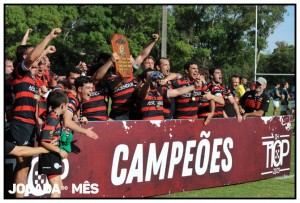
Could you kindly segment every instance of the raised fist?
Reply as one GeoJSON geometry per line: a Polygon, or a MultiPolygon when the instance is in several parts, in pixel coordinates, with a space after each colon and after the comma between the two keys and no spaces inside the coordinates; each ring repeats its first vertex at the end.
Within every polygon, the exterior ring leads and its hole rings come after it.
{"type": "Polygon", "coordinates": [[[59,28],[54,28],[49,35],[50,35],[51,38],[56,38],[58,35],[59,34],[63,31],[59,28]]]}
{"type": "Polygon", "coordinates": [[[152,39],[153,41],[157,41],[159,39],[159,35],[157,34],[152,34],[152,39]]]}
{"type": "Polygon", "coordinates": [[[48,46],[46,50],[48,54],[51,54],[56,52],[56,50],[55,46],[48,46]]]}

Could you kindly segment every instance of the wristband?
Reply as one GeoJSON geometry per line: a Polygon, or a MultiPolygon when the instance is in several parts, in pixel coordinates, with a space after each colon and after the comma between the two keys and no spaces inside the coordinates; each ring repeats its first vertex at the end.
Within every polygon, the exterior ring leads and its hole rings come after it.
{"type": "Polygon", "coordinates": [[[137,70],[138,68],[139,70],[139,67],[135,62],[132,66],[137,70]]]}

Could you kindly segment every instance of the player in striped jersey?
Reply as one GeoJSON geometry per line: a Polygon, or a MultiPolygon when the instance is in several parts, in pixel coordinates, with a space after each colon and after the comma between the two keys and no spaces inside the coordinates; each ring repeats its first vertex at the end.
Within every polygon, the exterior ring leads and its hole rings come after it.
{"type": "Polygon", "coordinates": [[[223,117],[223,113],[225,102],[224,98],[225,98],[224,90],[223,89],[221,85],[222,83],[222,76],[221,69],[217,67],[213,67],[209,69],[210,82],[207,86],[210,92],[210,93],[205,94],[206,99],[207,97],[210,98],[209,100],[213,99],[215,102],[214,118],[221,118],[223,117]]]}
{"type": "Polygon", "coordinates": [[[134,94],[133,94],[138,84],[138,80],[134,77],[127,78],[126,80],[122,79],[121,76],[113,76],[107,79],[110,88],[109,91],[110,96],[112,100],[110,115],[109,115],[111,119],[118,120],[130,120],[133,118],[134,102],[135,104],[134,94]],[[116,81],[117,81],[116,85],[112,84],[116,81]]]}
{"type": "MultiPolygon", "coordinates": [[[[92,80],[87,76],[81,76],[77,78],[76,78],[74,83],[76,90],[76,95],[75,95],[71,92],[68,93],[69,102],[68,107],[68,111],[63,115],[64,127],[69,128],[74,131],[85,134],[87,136],[94,139],[98,139],[98,135],[91,129],[94,127],[87,128],[83,128],[78,125],[74,122],[73,117],[74,114],[80,113],[82,103],[89,100],[91,96],[93,85],[92,80]]],[[[82,117],[82,113],[79,117],[79,121],[80,121],[82,117]]]]}
{"type": "MultiPolygon", "coordinates": [[[[200,98],[200,102],[198,108],[198,118],[204,118],[204,125],[208,125],[211,119],[213,118],[215,109],[215,101],[213,100],[208,100],[202,95],[200,98]]],[[[205,67],[201,67],[199,70],[199,76],[198,74],[199,79],[202,83],[203,86],[206,86],[206,88],[205,92],[209,92],[209,90],[207,87],[207,81],[209,76],[208,69],[205,67]]]]}
{"type": "MultiPolygon", "coordinates": [[[[114,120],[128,120],[133,118],[134,103],[135,99],[133,94],[138,84],[138,80],[134,77],[127,78],[123,78],[117,75],[112,75],[106,79],[109,89],[109,94],[112,101],[110,114],[109,117],[114,120]]],[[[97,70],[93,77],[94,84],[101,80],[113,66],[113,63],[120,59],[117,53],[113,53],[110,59],[102,66],[97,70]]]]}
{"type": "Polygon", "coordinates": [[[82,117],[86,117],[87,121],[105,121],[109,119],[107,109],[108,111],[108,89],[107,84],[101,81],[94,85],[93,90],[91,94],[90,99],[82,103],[82,117]]]}
{"type": "Polygon", "coordinates": [[[58,82],[58,84],[53,88],[56,89],[60,89],[68,91],[73,92],[74,95],[76,91],[76,89],[74,83],[76,78],[80,77],[81,73],[80,69],[77,68],[77,67],[73,67],[67,72],[66,77],[63,81],[58,82]]]}
{"type": "Polygon", "coordinates": [[[164,75],[158,71],[153,72],[150,68],[143,71],[140,77],[143,79],[144,83],[141,87],[137,92],[138,98],[138,104],[141,115],[143,120],[163,120],[164,118],[163,98],[167,98],[176,97],[183,95],[195,90],[200,84],[199,81],[196,82],[192,85],[175,89],[169,89],[164,85],[160,85],[160,81],[164,79],[164,75]]]}
{"type": "Polygon", "coordinates": [[[234,74],[231,78],[231,83],[232,89],[229,88],[229,87],[224,84],[221,85],[223,89],[225,96],[225,104],[223,114],[225,118],[232,117],[236,117],[240,123],[242,121],[242,117],[239,110],[238,103],[238,98],[235,93],[234,88],[235,86],[237,89],[239,82],[239,77],[235,75],[234,74]]]}
{"type": "MultiPolygon", "coordinates": [[[[198,118],[198,107],[200,100],[201,97],[206,89],[205,85],[201,86],[199,85],[196,89],[191,92],[188,93],[175,98],[175,109],[174,118],[181,119],[194,119],[198,118]]],[[[199,71],[198,66],[195,62],[189,61],[191,62],[188,62],[184,65],[185,77],[182,78],[174,81],[172,83],[173,88],[185,87],[186,86],[191,86],[198,80],[197,78],[199,74],[198,71],[199,71]]]]}
{"type": "MultiPolygon", "coordinates": [[[[33,50],[31,46],[25,45],[24,49],[28,54],[26,58],[22,60],[23,55],[16,56],[20,62],[15,67],[15,78],[13,82],[13,91],[15,95],[15,101],[13,109],[13,113],[11,125],[11,131],[13,139],[15,144],[21,146],[33,146],[34,142],[35,134],[36,114],[36,106],[37,100],[36,100],[38,93],[36,82],[34,76],[36,69],[32,67],[33,63],[36,63],[36,60],[40,57],[48,43],[54,38],[57,37],[61,30],[60,28],[55,28],[45,37],[41,43],[37,45],[33,50]]],[[[27,179],[32,157],[18,157],[17,161],[15,181],[16,184],[22,184],[26,185],[27,179]]],[[[17,193],[16,196],[17,198],[24,197],[24,193],[17,193]]],[[[19,49],[23,49],[22,47],[19,49]]]]}
{"type": "MultiPolygon", "coordinates": [[[[176,73],[171,73],[170,68],[171,70],[169,58],[168,60],[168,58],[161,57],[163,58],[158,59],[156,63],[155,68],[159,71],[164,75],[164,79],[161,80],[161,84],[163,84],[165,89],[166,88],[169,89],[173,89],[171,81],[182,77],[180,74],[176,73]]],[[[163,100],[164,114],[164,118],[167,119],[172,119],[175,109],[175,102],[174,97],[169,97],[171,98],[164,97],[163,100]]]]}
{"type": "MultiPolygon", "coordinates": [[[[56,52],[56,48],[53,46],[48,46],[44,51],[42,55],[38,60],[37,73],[35,76],[36,82],[38,88],[39,94],[40,97],[36,100],[38,100],[37,109],[38,128],[40,128],[44,119],[45,119],[45,114],[47,106],[47,102],[46,104],[47,99],[48,91],[50,91],[50,87],[54,87],[54,85],[53,81],[50,76],[49,73],[48,69],[46,65],[46,59],[43,57],[47,54],[51,54],[56,52]]],[[[39,132],[39,130],[36,131],[39,132]]]]}
{"type": "MultiPolygon", "coordinates": [[[[62,162],[61,158],[66,158],[68,155],[68,153],[60,148],[60,135],[62,130],[62,126],[61,124],[62,120],[61,116],[67,111],[68,105],[68,98],[64,92],[60,90],[53,90],[49,95],[47,99],[47,108],[48,110],[46,120],[43,126],[41,138],[41,142],[40,142],[43,147],[50,152],[46,154],[41,154],[39,157],[39,161],[38,166],[40,174],[46,174],[48,180],[53,189],[54,185],[58,186],[58,189],[61,190],[62,184],[61,176],[62,170],[62,162]]],[[[51,193],[50,197],[60,197],[60,192],[55,191],[51,193]]]]}
{"type": "Polygon", "coordinates": [[[139,55],[136,57],[135,62],[138,67],[142,66],[143,71],[144,70],[148,68],[151,68],[153,70],[155,65],[155,61],[153,57],[149,55],[152,49],[158,40],[159,39],[159,35],[157,34],[152,34],[151,41],[147,47],[141,51],[139,55]]]}

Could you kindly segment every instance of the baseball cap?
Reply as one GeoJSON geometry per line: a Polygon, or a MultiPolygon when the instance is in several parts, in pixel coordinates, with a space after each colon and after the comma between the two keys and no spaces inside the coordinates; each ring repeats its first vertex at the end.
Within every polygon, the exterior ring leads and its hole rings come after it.
{"type": "Polygon", "coordinates": [[[260,83],[261,84],[267,84],[267,82],[265,78],[261,77],[260,77],[258,78],[257,78],[256,82],[260,83]]]}

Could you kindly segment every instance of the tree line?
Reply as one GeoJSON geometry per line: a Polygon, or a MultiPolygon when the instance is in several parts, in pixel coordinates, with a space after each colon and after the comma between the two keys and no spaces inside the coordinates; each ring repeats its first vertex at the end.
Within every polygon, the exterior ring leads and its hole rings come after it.
{"type": "MultiPolygon", "coordinates": [[[[161,34],[162,20],[162,5],[83,5],[6,5],[5,6],[5,57],[14,58],[16,47],[20,44],[27,29],[32,28],[28,44],[36,45],[53,27],[61,27],[64,33],[51,44],[56,46],[57,52],[50,57],[53,71],[63,76],[67,70],[82,61],[89,63],[96,62],[100,52],[111,53],[111,38],[114,33],[122,34],[127,37],[132,57],[137,56],[141,50],[147,46],[153,33],[161,34]]],[[[256,9],[254,5],[203,5],[174,5],[168,6],[167,25],[167,55],[171,63],[172,71],[182,73],[183,64],[191,59],[201,66],[209,67],[214,66],[221,67],[225,83],[228,83],[228,78],[233,74],[245,75],[251,81],[254,77],[255,22],[256,9]]],[[[274,73],[295,73],[295,47],[284,42],[277,42],[277,47],[271,55],[260,53],[267,48],[267,38],[284,19],[284,15],[287,11],[284,5],[258,5],[258,47],[258,65],[257,72],[274,73]]],[[[159,58],[161,54],[160,40],[151,51],[152,57],[159,58]]],[[[291,84],[295,84],[295,77],[285,77],[280,80],[287,80],[291,84]]],[[[273,78],[278,76],[265,76],[268,80],[268,86],[272,84],[273,78]]]]}

